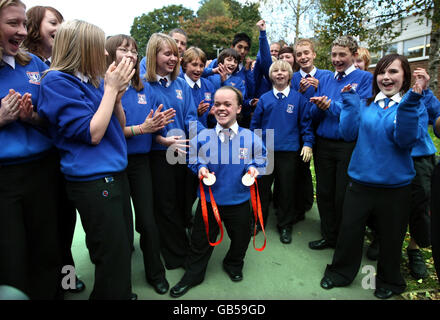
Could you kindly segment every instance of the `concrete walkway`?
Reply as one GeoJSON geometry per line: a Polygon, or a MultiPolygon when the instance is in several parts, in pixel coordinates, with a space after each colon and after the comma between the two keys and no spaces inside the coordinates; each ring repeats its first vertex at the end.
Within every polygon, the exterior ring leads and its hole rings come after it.
{"type": "MultiPolygon", "coordinates": [[[[321,239],[319,217],[316,206],[306,214],[306,219],[294,226],[292,243],[286,246],[280,242],[273,213],[270,213],[267,234],[267,246],[265,251],[261,252],[255,251],[251,242],[247,253],[244,270],[244,281],[237,283],[233,283],[222,269],[222,260],[230,244],[225,230],[224,240],[213,252],[204,282],[200,285],[191,289],[187,294],[176,300],[168,294],[161,296],[155,293],[154,289],[145,281],[141,251],[139,247],[139,238],[136,234],[132,265],[132,274],[133,292],[137,293],[140,300],[170,300],[174,301],[185,300],[378,300],[373,296],[374,289],[362,289],[362,279],[367,275],[360,271],[354,282],[348,287],[325,290],[320,287],[320,281],[327,264],[331,263],[333,253],[333,249],[327,249],[320,251],[315,251],[308,248],[309,241],[321,239]]],[[[78,275],[86,283],[87,289],[81,294],[66,294],[66,300],[88,300],[93,284],[94,274],[94,267],[91,263],[85,243],[84,232],[78,215],[77,227],[72,248],[78,275]]],[[[171,287],[177,283],[184,273],[183,269],[167,271],[167,278],[171,287]]],[[[361,269],[366,265],[377,266],[366,258],[364,254],[361,269]]],[[[263,236],[261,232],[257,237],[257,247],[261,247],[263,240],[263,236]]]]}

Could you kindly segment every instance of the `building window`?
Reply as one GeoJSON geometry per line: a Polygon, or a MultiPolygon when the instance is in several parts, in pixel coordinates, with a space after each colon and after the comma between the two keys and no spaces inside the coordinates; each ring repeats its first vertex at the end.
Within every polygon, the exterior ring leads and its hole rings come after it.
{"type": "Polygon", "coordinates": [[[410,59],[413,58],[423,57],[425,55],[424,53],[426,36],[422,37],[420,37],[404,41],[403,46],[404,50],[403,51],[403,55],[410,59]]]}
{"type": "Polygon", "coordinates": [[[383,56],[390,54],[397,53],[398,53],[398,48],[397,43],[392,43],[384,46],[383,51],[383,56]]]}

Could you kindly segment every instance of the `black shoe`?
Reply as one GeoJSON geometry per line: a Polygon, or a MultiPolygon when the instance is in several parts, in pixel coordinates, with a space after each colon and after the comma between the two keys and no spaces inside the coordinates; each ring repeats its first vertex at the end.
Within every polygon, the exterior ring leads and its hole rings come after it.
{"type": "Polygon", "coordinates": [[[243,280],[243,274],[242,272],[238,272],[238,273],[228,270],[224,265],[223,267],[224,271],[225,271],[233,282],[238,282],[243,280]]]}
{"type": "Polygon", "coordinates": [[[331,245],[327,240],[323,239],[319,240],[317,240],[315,241],[309,242],[309,248],[315,250],[320,250],[328,248],[334,248],[334,245],[331,245]]]}
{"type": "Polygon", "coordinates": [[[321,281],[320,284],[322,288],[328,290],[334,288],[335,286],[331,279],[329,277],[325,276],[324,276],[321,281]]]}
{"type": "Polygon", "coordinates": [[[384,288],[377,288],[374,293],[374,297],[375,296],[380,299],[388,299],[395,294],[391,290],[384,288]]]}
{"type": "Polygon", "coordinates": [[[374,238],[367,250],[367,251],[366,255],[368,259],[373,261],[377,261],[379,254],[379,241],[376,239],[378,238],[374,238]]]}
{"type": "Polygon", "coordinates": [[[149,282],[153,287],[156,292],[161,295],[165,294],[168,292],[169,288],[169,284],[167,280],[166,279],[162,279],[164,280],[159,281],[152,283],[154,282],[149,282]]]}
{"type": "Polygon", "coordinates": [[[410,274],[416,279],[418,280],[420,279],[424,279],[428,276],[428,272],[425,264],[423,256],[420,250],[418,249],[407,249],[408,259],[409,257],[409,263],[408,265],[410,270],[410,274]]]}
{"type": "Polygon", "coordinates": [[[280,241],[284,244],[290,244],[292,240],[291,230],[285,229],[281,229],[280,232],[280,241]]]}
{"type": "Polygon", "coordinates": [[[131,293],[130,300],[131,300],[133,301],[138,300],[138,298],[137,294],[133,293],[131,293]]]}
{"type": "Polygon", "coordinates": [[[75,287],[76,288],[72,289],[63,290],[70,293],[80,293],[85,290],[86,286],[85,286],[84,282],[77,277],[76,276],[76,282],[75,287]]]}
{"type": "Polygon", "coordinates": [[[174,298],[178,298],[182,296],[188,292],[191,288],[201,283],[202,282],[195,284],[187,284],[180,282],[170,289],[170,296],[174,298]]]}

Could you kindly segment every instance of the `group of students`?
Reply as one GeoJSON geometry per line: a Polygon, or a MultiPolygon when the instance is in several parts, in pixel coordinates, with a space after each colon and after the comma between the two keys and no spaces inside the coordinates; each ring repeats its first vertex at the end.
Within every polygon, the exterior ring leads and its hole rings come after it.
{"type": "MultiPolygon", "coordinates": [[[[232,241],[223,262],[224,269],[233,282],[242,281],[245,256],[252,236],[265,229],[271,201],[276,209],[276,218],[282,244],[291,244],[293,225],[302,219],[313,204],[314,193],[310,169],[311,157],[315,161],[317,203],[321,221],[322,239],[308,243],[311,249],[335,248],[332,264],[327,267],[321,286],[326,289],[351,284],[359,269],[366,224],[373,230],[378,248],[377,297],[386,299],[405,290],[405,282],[400,273],[401,249],[411,211],[417,212],[410,227],[415,246],[429,246],[428,220],[429,188],[435,150],[427,132],[428,123],[436,124],[440,114],[440,104],[428,87],[429,76],[421,69],[414,71],[415,85],[411,88],[411,74],[407,58],[390,54],[379,60],[374,75],[355,67],[359,47],[351,36],[341,36],[333,42],[331,57],[335,72],[314,67],[315,52],[313,42],[306,39],[298,41],[293,48],[268,43],[264,21],[259,21],[259,50],[256,61],[247,61],[252,40],[244,33],[236,34],[231,46],[210,62],[200,48],[187,48],[187,34],[178,28],[168,34],[154,33],[149,40],[145,58],[140,62],[136,41],[126,34],[107,37],[101,29],[87,22],[76,20],[66,22],[55,8],[38,6],[28,10],[20,0],[0,0],[0,135],[3,146],[0,151],[0,283],[17,288],[33,299],[52,299],[59,297],[62,265],[74,265],[71,249],[77,209],[85,231],[87,247],[95,269],[95,282],[90,299],[137,299],[131,288],[131,259],[135,230],[139,233],[146,280],[157,293],[179,297],[203,281],[213,248],[223,237],[222,219],[232,241]],[[165,271],[183,267],[186,271],[182,279],[170,289],[165,271]],[[256,185],[261,205],[251,200],[256,185]],[[416,173],[420,176],[420,188],[413,187],[416,173]],[[197,197],[199,201],[194,216],[192,209],[197,197]]],[[[73,292],[83,291],[86,285],[77,278],[73,292]]],[[[419,262],[417,249],[410,247],[407,253],[419,262]]]]}

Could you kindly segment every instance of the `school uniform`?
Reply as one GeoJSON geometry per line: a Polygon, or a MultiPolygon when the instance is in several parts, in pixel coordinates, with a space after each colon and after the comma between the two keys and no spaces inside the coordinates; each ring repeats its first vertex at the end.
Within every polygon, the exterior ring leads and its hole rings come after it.
{"type": "Polygon", "coordinates": [[[270,66],[272,65],[272,58],[270,52],[270,48],[269,43],[267,39],[266,31],[260,31],[259,42],[259,52],[258,50],[255,66],[253,70],[251,70],[251,78],[250,86],[255,88],[253,98],[259,98],[265,93],[272,89],[272,84],[270,80],[269,73],[270,66]]]}
{"type": "Polygon", "coordinates": [[[339,121],[341,109],[339,101],[341,101],[341,90],[347,85],[351,83],[361,98],[370,98],[372,89],[372,74],[367,72],[356,69],[353,65],[346,70],[344,76],[335,74],[335,77],[328,77],[323,79],[319,86],[320,90],[319,94],[327,96],[332,101],[328,110],[324,111],[320,110],[315,104],[312,104],[311,111],[312,122],[316,130],[316,145],[314,155],[314,160],[317,184],[316,186],[317,198],[317,203],[321,221],[321,232],[323,237],[329,246],[334,246],[336,242],[337,237],[342,214],[342,207],[346,188],[348,181],[347,170],[351,155],[355,144],[355,140],[348,140],[341,136],[339,132],[339,121]]]}
{"type": "MultiPolygon", "coordinates": [[[[189,242],[185,229],[191,225],[192,213],[190,209],[193,204],[191,195],[194,191],[189,189],[193,183],[188,179],[190,173],[185,160],[174,164],[168,162],[167,155],[173,157],[173,153],[168,153],[165,146],[160,145],[153,139],[150,157],[153,182],[153,191],[156,223],[158,227],[161,244],[161,252],[167,269],[175,269],[183,266],[186,255],[189,249],[189,242]]],[[[166,126],[160,133],[164,138],[167,134],[181,136],[183,140],[195,135],[204,127],[197,120],[197,110],[190,88],[184,79],[178,78],[172,82],[168,75],[166,83],[158,76],[158,81],[146,83],[146,87],[152,92],[151,98],[152,104],[156,107],[163,103],[163,111],[173,107],[176,111],[174,122],[166,126]]]]}
{"type": "MultiPolygon", "coordinates": [[[[144,269],[147,282],[154,284],[165,280],[165,270],[160,257],[160,244],[159,235],[156,222],[154,215],[154,207],[152,179],[149,154],[151,150],[152,140],[152,134],[144,134],[127,138],[127,145],[128,161],[127,172],[130,189],[130,193],[135,211],[135,229],[140,235],[140,246],[143,253],[144,269]]],[[[150,99],[152,93],[147,91],[148,87],[138,91],[130,85],[122,98],[122,103],[126,117],[126,127],[137,126],[143,123],[153,108],[150,99]]]]}
{"type": "MultiPolygon", "coordinates": [[[[211,189],[221,217],[231,241],[229,249],[223,260],[223,266],[226,270],[235,274],[241,273],[244,265],[244,260],[250,239],[249,229],[251,221],[250,204],[250,189],[240,182],[251,166],[258,168],[265,166],[264,147],[260,139],[249,130],[239,127],[237,121],[231,128],[225,129],[217,124],[216,128],[204,130],[199,136],[190,142],[196,152],[190,155],[189,167],[196,176],[203,166],[211,172],[215,172],[216,182],[211,189]]],[[[197,209],[191,237],[191,248],[185,263],[185,273],[179,284],[198,284],[204,280],[207,267],[214,248],[209,244],[203,220],[200,199],[200,190],[198,190],[199,202],[197,209]]],[[[212,212],[211,201],[208,187],[203,185],[208,208],[209,238],[211,242],[215,242],[219,232],[219,228],[212,212]]]]}
{"type": "Polygon", "coordinates": [[[90,123],[100,104],[104,93],[103,81],[99,88],[95,88],[84,75],[78,73],[74,75],[57,71],[51,71],[43,78],[39,101],[38,114],[49,121],[49,131],[61,156],[61,169],[67,181],[66,187],[68,196],[78,210],[86,233],[86,241],[92,262],[95,266],[95,283],[90,298],[107,300],[114,299],[122,300],[131,298],[131,254],[133,234],[131,222],[131,209],[127,176],[125,170],[127,166],[127,146],[121,126],[116,116],[112,115],[105,134],[99,145],[93,145],[90,132],[90,123]]]}
{"type": "MultiPolygon", "coordinates": [[[[57,166],[57,159],[53,144],[45,129],[17,120],[0,127],[0,140],[2,145],[0,149],[0,283],[17,288],[32,299],[54,299],[59,286],[60,268],[60,259],[58,245],[57,204],[55,200],[58,194],[57,166]]],[[[32,102],[34,106],[38,105],[41,77],[47,66],[34,55],[30,54],[31,61],[25,66],[20,65],[14,57],[4,55],[0,63],[0,100],[8,95],[10,88],[23,95],[29,92],[32,96],[32,102]]]]}
{"type": "Polygon", "coordinates": [[[275,152],[273,160],[274,172],[260,178],[261,199],[263,215],[265,223],[267,223],[268,214],[271,197],[271,187],[274,179],[279,182],[279,205],[277,215],[277,225],[279,230],[285,229],[290,231],[295,220],[295,199],[292,195],[299,191],[296,182],[301,159],[299,155],[302,141],[304,141],[304,145],[313,148],[314,137],[308,110],[309,104],[302,96],[288,86],[281,92],[275,89],[263,95],[257,105],[251,124],[251,130],[263,129],[263,139],[266,143],[266,150],[275,152]],[[268,142],[266,134],[269,129],[274,129],[274,143],[273,150],[268,146],[268,142]]]}
{"type": "Polygon", "coordinates": [[[360,101],[359,97],[355,92],[342,93],[343,101],[340,124],[340,133],[343,138],[349,140],[358,139],[348,169],[350,180],[345,197],[341,227],[332,263],[326,267],[325,276],[331,279],[336,286],[344,286],[350,284],[358,272],[361,261],[366,222],[369,216],[374,216],[381,248],[377,265],[376,288],[390,290],[397,295],[405,290],[406,284],[400,272],[401,250],[410,212],[411,196],[411,182],[415,175],[414,165],[411,156],[411,150],[420,138],[421,134],[420,116],[424,108],[421,100],[422,96],[410,90],[402,99],[397,95],[392,98],[396,103],[387,108],[384,102],[384,95],[380,93],[369,106],[360,101]]]}
{"type": "Polygon", "coordinates": [[[215,87],[208,79],[200,78],[196,83],[185,74],[184,77],[185,80],[192,90],[191,91],[193,96],[194,102],[197,107],[201,101],[203,101],[210,104],[208,110],[202,115],[198,117],[199,122],[206,128],[210,128],[214,127],[216,122],[214,117],[209,115],[211,109],[214,101],[214,95],[216,91],[215,87]]]}
{"type": "MultiPolygon", "coordinates": [[[[302,191],[298,192],[294,195],[296,199],[295,203],[296,203],[295,207],[296,215],[301,221],[305,216],[305,212],[309,211],[312,207],[314,202],[314,189],[312,175],[310,168],[310,162],[305,162],[301,161],[298,178],[298,185],[301,186],[302,191]]],[[[300,94],[309,101],[311,97],[318,95],[318,89],[321,90],[322,84],[327,78],[333,76],[332,72],[328,70],[324,70],[314,67],[310,73],[306,73],[301,69],[293,75],[292,82],[292,89],[299,92],[300,82],[303,78],[312,77],[318,79],[320,83],[317,90],[311,86],[304,92],[300,94]]]]}

